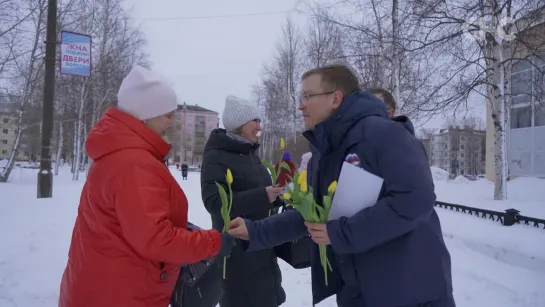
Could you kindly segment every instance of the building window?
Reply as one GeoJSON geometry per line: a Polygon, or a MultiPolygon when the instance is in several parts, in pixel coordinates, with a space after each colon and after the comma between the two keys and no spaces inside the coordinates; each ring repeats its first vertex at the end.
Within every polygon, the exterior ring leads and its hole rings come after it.
{"type": "Polygon", "coordinates": [[[2,140],[2,144],[6,144],[9,142],[6,140],[2,140]]]}
{"type": "Polygon", "coordinates": [[[543,105],[545,94],[545,81],[541,70],[545,67],[545,63],[537,57],[530,57],[514,64],[512,68],[511,83],[512,104],[510,112],[510,129],[525,128],[536,126],[544,126],[545,124],[543,105]]]}
{"type": "Polygon", "coordinates": [[[4,129],[2,130],[3,134],[8,134],[8,129],[4,129]]]}
{"type": "Polygon", "coordinates": [[[545,126],[545,104],[539,104],[541,105],[536,105],[534,111],[534,126],[545,126]]]}
{"type": "Polygon", "coordinates": [[[525,60],[521,60],[513,65],[512,70],[511,90],[512,98],[512,105],[514,106],[531,102],[532,84],[532,62],[525,60]]]}
{"type": "Polygon", "coordinates": [[[5,155],[7,155],[7,150],[2,150],[2,154],[5,155]]]}
{"type": "Polygon", "coordinates": [[[531,127],[532,125],[532,107],[530,106],[526,106],[524,107],[512,108],[510,114],[511,123],[510,124],[510,128],[514,129],[531,127]]]}
{"type": "Polygon", "coordinates": [[[9,123],[9,119],[8,118],[4,118],[3,121],[3,123],[7,123],[5,124],[9,123]]]}

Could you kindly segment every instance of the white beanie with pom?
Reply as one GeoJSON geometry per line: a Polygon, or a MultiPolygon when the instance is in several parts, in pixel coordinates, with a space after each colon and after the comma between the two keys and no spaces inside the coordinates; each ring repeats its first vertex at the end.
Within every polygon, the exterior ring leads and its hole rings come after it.
{"type": "Polygon", "coordinates": [[[129,114],[142,121],[165,115],[177,109],[177,96],[174,90],[166,82],[162,77],[143,67],[136,65],[124,79],[117,94],[118,101],[117,106],[120,110],[129,114]]]}

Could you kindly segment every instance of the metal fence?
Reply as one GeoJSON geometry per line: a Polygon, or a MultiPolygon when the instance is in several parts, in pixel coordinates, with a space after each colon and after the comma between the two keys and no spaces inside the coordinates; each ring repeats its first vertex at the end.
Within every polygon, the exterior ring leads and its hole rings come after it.
{"type": "Polygon", "coordinates": [[[478,208],[455,204],[448,203],[439,201],[436,201],[436,207],[447,209],[458,212],[476,216],[485,219],[489,219],[497,222],[501,222],[505,226],[511,226],[515,224],[521,224],[535,227],[545,229],[545,219],[542,219],[521,215],[519,210],[513,209],[508,209],[503,212],[496,211],[478,208]]]}

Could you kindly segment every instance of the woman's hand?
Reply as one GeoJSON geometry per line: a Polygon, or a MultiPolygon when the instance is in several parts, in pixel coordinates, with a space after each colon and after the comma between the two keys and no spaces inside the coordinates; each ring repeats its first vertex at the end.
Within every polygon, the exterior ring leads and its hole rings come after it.
{"type": "Polygon", "coordinates": [[[268,197],[270,203],[274,202],[278,196],[282,195],[284,190],[284,187],[273,186],[269,186],[265,188],[267,189],[266,190],[268,197]]]}

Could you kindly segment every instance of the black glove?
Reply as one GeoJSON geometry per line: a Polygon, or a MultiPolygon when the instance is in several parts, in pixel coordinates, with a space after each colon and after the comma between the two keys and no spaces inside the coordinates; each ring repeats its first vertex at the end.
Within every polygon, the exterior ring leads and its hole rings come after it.
{"type": "Polygon", "coordinates": [[[227,233],[221,233],[221,238],[222,238],[220,250],[218,254],[218,257],[229,257],[230,254],[233,247],[236,246],[236,239],[232,236],[227,233]]]}

